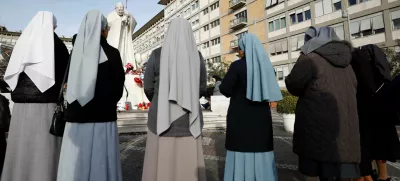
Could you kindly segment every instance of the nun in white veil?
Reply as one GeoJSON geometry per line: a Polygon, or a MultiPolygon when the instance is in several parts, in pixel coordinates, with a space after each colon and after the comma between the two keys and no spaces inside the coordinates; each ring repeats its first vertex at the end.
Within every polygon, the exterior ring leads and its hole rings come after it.
{"type": "Polygon", "coordinates": [[[63,42],[54,32],[56,25],[56,19],[51,12],[40,11],[35,15],[18,40],[14,48],[5,74],[4,79],[12,90],[11,97],[14,104],[8,139],[6,155],[1,181],[52,181],[56,180],[59,155],[61,144],[61,139],[50,134],[49,131],[51,124],[54,110],[58,101],[58,95],[62,86],[62,81],[67,67],[69,56],[68,50],[63,42]]]}
{"type": "Polygon", "coordinates": [[[106,18],[97,10],[91,10],[85,16],[82,22],[77,36],[72,54],[67,85],[67,100],[68,104],[67,121],[63,139],[57,181],[122,181],[122,177],[119,150],[119,141],[116,121],[117,119],[117,103],[122,96],[123,86],[125,80],[125,76],[119,51],[108,44],[106,39],[109,30],[106,18]]]}

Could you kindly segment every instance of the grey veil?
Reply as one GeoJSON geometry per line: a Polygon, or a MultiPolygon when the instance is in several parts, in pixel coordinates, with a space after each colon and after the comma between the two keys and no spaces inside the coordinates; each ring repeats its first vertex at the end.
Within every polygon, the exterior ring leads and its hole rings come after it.
{"type": "Polygon", "coordinates": [[[190,132],[196,139],[201,133],[201,129],[199,113],[199,97],[200,67],[200,58],[190,23],[186,20],[181,18],[176,18],[171,21],[167,32],[165,40],[162,46],[160,64],[160,78],[157,119],[157,134],[159,135],[166,131],[174,121],[185,114],[189,113],[189,118],[190,132]]]}
{"type": "Polygon", "coordinates": [[[77,100],[82,107],[92,100],[94,96],[98,69],[98,64],[105,62],[107,58],[100,44],[101,34],[101,30],[104,30],[107,26],[107,20],[101,13],[99,10],[91,10],[84,17],[77,35],[71,58],[67,88],[67,93],[66,97],[69,104],[77,100]]]}
{"type": "Polygon", "coordinates": [[[301,47],[301,51],[305,54],[308,54],[322,46],[332,41],[341,41],[336,34],[333,28],[329,27],[316,27],[310,26],[305,33],[305,44],[301,47]]]}

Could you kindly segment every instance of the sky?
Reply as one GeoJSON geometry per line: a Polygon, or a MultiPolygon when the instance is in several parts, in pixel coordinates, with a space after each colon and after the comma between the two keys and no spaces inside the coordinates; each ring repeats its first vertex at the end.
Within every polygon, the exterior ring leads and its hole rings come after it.
{"type": "MultiPolygon", "coordinates": [[[[114,10],[114,5],[119,2],[122,2],[125,6],[125,0],[0,0],[0,25],[5,26],[10,31],[22,31],[28,24],[35,14],[39,11],[48,11],[53,12],[57,20],[57,26],[56,33],[61,37],[70,37],[77,32],[84,16],[89,10],[98,9],[102,12],[105,17],[114,10]]],[[[128,0],[128,10],[135,18],[138,24],[135,29],[135,32],[137,30],[163,9],[162,5],[157,4],[159,0],[128,0]]]]}

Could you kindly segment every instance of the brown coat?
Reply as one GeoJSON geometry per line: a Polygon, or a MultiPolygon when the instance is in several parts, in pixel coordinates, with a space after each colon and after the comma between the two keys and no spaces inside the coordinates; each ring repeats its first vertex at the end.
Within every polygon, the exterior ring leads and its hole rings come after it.
{"type": "Polygon", "coordinates": [[[342,42],[331,42],[306,55],[302,54],[299,58],[291,73],[286,79],[286,86],[290,93],[299,97],[296,110],[296,119],[294,132],[293,149],[297,156],[322,162],[345,163],[359,163],[361,158],[360,147],[359,128],[357,110],[356,94],[357,86],[357,80],[350,64],[351,60],[351,50],[350,46],[342,42]]]}

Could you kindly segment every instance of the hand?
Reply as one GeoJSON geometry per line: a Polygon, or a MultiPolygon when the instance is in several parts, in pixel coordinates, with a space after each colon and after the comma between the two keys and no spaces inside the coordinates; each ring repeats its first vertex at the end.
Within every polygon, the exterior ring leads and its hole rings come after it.
{"type": "Polygon", "coordinates": [[[127,16],[123,16],[122,19],[123,22],[127,22],[128,18],[127,20],[127,16]]]}

